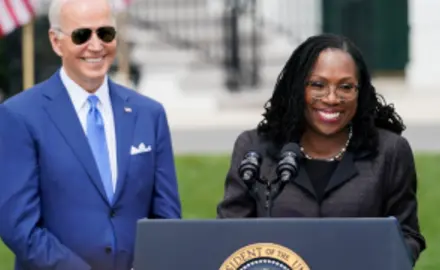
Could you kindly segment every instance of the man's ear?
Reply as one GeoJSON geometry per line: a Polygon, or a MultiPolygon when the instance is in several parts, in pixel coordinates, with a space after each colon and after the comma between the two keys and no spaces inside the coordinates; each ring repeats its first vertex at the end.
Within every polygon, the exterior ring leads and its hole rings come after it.
{"type": "Polygon", "coordinates": [[[62,57],[61,42],[61,40],[60,33],[59,33],[52,29],[50,29],[49,32],[49,39],[51,43],[53,51],[59,56],[62,57]]]}

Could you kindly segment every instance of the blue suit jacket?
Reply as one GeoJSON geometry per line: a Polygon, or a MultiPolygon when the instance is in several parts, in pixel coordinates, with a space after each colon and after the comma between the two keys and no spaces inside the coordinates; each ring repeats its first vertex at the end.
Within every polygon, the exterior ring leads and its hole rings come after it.
{"type": "Polygon", "coordinates": [[[108,202],[90,147],[64,85],[57,73],[48,80],[13,97],[0,106],[0,236],[17,257],[15,269],[104,270],[123,270],[132,268],[136,225],[137,220],[143,218],[181,218],[181,210],[168,123],[162,105],[133,91],[109,81],[110,96],[114,112],[117,152],[118,174],[117,185],[113,204],[108,202]],[[151,146],[151,151],[136,155],[130,155],[131,145],[137,146],[141,143],[151,146]]]}

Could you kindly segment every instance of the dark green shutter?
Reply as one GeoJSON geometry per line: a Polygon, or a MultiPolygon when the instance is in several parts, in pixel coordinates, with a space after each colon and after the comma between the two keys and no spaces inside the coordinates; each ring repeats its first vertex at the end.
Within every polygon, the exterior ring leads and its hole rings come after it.
{"type": "Polygon", "coordinates": [[[322,0],[322,5],[323,9],[322,16],[323,21],[322,32],[341,34],[346,36],[352,40],[361,50],[370,68],[374,72],[387,72],[404,71],[409,57],[409,48],[408,5],[407,0],[322,0]]]}

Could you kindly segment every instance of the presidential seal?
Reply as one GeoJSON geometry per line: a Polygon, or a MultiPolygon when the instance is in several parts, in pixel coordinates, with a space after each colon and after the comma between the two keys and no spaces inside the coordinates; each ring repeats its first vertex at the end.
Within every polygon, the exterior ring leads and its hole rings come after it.
{"type": "Polygon", "coordinates": [[[256,244],[249,245],[240,249],[227,258],[221,266],[219,270],[311,270],[301,257],[294,252],[285,247],[271,243],[258,243],[256,244]]]}

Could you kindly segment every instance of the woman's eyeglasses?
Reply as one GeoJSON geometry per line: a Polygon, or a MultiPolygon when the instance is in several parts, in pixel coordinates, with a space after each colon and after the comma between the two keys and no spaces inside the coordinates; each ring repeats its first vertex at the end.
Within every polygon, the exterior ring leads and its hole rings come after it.
{"type": "Polygon", "coordinates": [[[314,99],[321,99],[326,97],[330,94],[332,87],[334,90],[334,92],[337,98],[341,100],[348,101],[354,100],[357,96],[359,85],[352,83],[343,83],[336,85],[331,85],[326,82],[316,81],[307,81],[306,84],[306,91],[310,91],[309,92],[314,99]]]}
{"type": "MultiPolygon", "coordinates": [[[[70,36],[72,40],[72,42],[76,45],[80,45],[84,44],[88,41],[89,41],[92,36],[93,32],[96,32],[97,35],[100,40],[106,43],[110,43],[111,42],[115,39],[116,35],[116,30],[114,27],[110,26],[105,26],[95,29],[97,30],[93,30],[89,28],[83,28],[75,29],[75,30],[71,32],[70,36]]],[[[61,30],[61,29],[55,29],[58,31],[64,34],[69,35],[65,33],[61,30]]]]}

